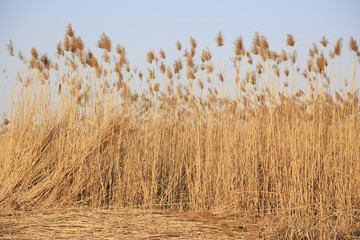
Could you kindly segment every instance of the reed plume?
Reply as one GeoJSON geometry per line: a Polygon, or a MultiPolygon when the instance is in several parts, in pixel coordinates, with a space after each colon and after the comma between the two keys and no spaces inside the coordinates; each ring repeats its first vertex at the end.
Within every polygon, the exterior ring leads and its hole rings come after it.
{"type": "Polygon", "coordinates": [[[287,45],[293,47],[295,45],[295,41],[293,35],[291,34],[287,34],[287,38],[286,43],[287,45]]]}
{"type": "Polygon", "coordinates": [[[10,56],[14,56],[14,46],[12,40],[10,40],[9,44],[6,45],[9,52],[10,56]]]}
{"type": "Polygon", "coordinates": [[[196,40],[192,37],[190,37],[191,48],[194,49],[196,49],[197,45],[197,44],[196,40]]]}
{"type": "Polygon", "coordinates": [[[358,47],[357,42],[351,35],[349,42],[349,50],[355,52],[355,53],[358,52],[358,47]]]}
{"type": "Polygon", "coordinates": [[[259,45],[261,50],[264,52],[267,52],[269,49],[269,45],[268,41],[265,36],[261,35],[260,40],[260,45],[259,45]]]}
{"type": "Polygon", "coordinates": [[[343,43],[343,39],[340,37],[337,41],[334,47],[334,54],[338,56],[340,56],[341,52],[341,50],[343,43]]]}
{"type": "Polygon", "coordinates": [[[221,31],[219,31],[215,39],[218,47],[222,47],[224,44],[224,38],[221,31]]]}
{"type": "Polygon", "coordinates": [[[112,45],[111,42],[110,38],[104,33],[102,33],[102,36],[101,34],[99,41],[98,39],[97,46],[101,49],[103,49],[107,51],[107,52],[111,52],[112,45]]]}
{"type": "Polygon", "coordinates": [[[323,38],[321,40],[320,42],[319,40],[320,44],[322,44],[323,47],[327,47],[327,46],[329,42],[325,35],[321,37],[323,38]]]}
{"type": "Polygon", "coordinates": [[[238,56],[243,56],[245,55],[245,51],[244,47],[243,40],[242,36],[241,36],[237,38],[235,42],[235,49],[234,47],[235,55],[238,56]]]}
{"type": "Polygon", "coordinates": [[[182,45],[179,40],[176,42],[176,49],[180,52],[182,49],[182,45]]]}
{"type": "Polygon", "coordinates": [[[60,41],[57,45],[56,50],[57,48],[57,53],[59,57],[62,56],[64,56],[64,51],[62,47],[62,43],[60,41]]]}
{"type": "Polygon", "coordinates": [[[155,59],[155,55],[154,51],[149,51],[147,54],[147,61],[149,64],[153,64],[152,63],[155,59]]]}
{"type": "Polygon", "coordinates": [[[166,59],[166,56],[164,51],[162,50],[164,49],[160,49],[159,54],[162,59],[166,59]]]}
{"type": "Polygon", "coordinates": [[[252,40],[252,44],[251,51],[254,55],[258,55],[260,46],[260,36],[258,32],[256,32],[252,40]]]}
{"type": "Polygon", "coordinates": [[[18,57],[20,61],[24,61],[25,58],[22,52],[19,50],[18,55],[18,57]]]}
{"type": "Polygon", "coordinates": [[[75,32],[73,31],[72,26],[70,23],[68,23],[66,31],[66,36],[70,37],[71,38],[75,36],[75,32]]]}
{"type": "Polygon", "coordinates": [[[32,48],[31,51],[32,58],[35,60],[37,60],[39,55],[36,49],[37,48],[32,48]]]}

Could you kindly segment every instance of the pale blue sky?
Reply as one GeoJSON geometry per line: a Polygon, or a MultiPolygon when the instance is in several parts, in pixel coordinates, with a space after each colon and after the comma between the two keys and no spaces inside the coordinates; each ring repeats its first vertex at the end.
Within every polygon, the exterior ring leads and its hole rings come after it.
{"type": "Polygon", "coordinates": [[[19,49],[28,57],[32,47],[36,47],[41,53],[48,52],[50,56],[55,57],[56,43],[63,40],[64,34],[67,24],[71,23],[77,35],[81,36],[87,48],[94,50],[102,31],[109,35],[114,45],[118,43],[126,46],[130,63],[144,69],[146,54],[149,50],[157,51],[162,47],[171,60],[175,59],[178,55],[175,49],[175,41],[180,40],[184,45],[188,45],[190,36],[194,37],[198,42],[200,48],[208,46],[217,55],[214,38],[217,32],[221,30],[225,37],[225,43],[223,51],[224,61],[233,54],[233,43],[237,36],[243,35],[246,49],[250,47],[252,37],[256,31],[268,38],[271,49],[278,51],[285,47],[286,33],[292,33],[297,41],[295,46],[298,53],[300,63],[305,61],[312,42],[318,42],[324,34],[329,38],[331,48],[341,35],[344,39],[344,52],[348,53],[347,45],[350,35],[360,42],[360,1],[354,0],[337,1],[333,0],[273,1],[208,1],[187,1],[93,1],[67,0],[63,1],[35,0],[31,1],[19,0],[0,0],[0,114],[3,107],[5,85],[10,86],[11,82],[11,59],[8,54],[6,46],[10,39],[14,41],[16,55],[19,49]],[[7,71],[5,75],[1,71],[6,67],[7,71]],[[4,79],[6,74],[10,76],[8,80],[4,79]]]}

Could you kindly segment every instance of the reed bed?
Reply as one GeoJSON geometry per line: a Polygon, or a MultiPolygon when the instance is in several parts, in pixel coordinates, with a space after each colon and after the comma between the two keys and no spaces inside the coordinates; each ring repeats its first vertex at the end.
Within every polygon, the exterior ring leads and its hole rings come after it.
{"type": "MultiPolygon", "coordinates": [[[[343,43],[342,37],[331,48],[325,36],[310,48],[306,68],[302,70],[296,66],[295,38],[287,34],[286,49],[278,53],[271,50],[266,37],[255,33],[250,49],[246,49],[241,36],[235,40],[231,65],[215,62],[211,51],[207,48],[199,52],[195,38],[191,38],[187,49],[178,41],[175,46],[180,54],[171,64],[163,49],[148,52],[146,58],[148,65],[145,73],[130,65],[124,45],[113,46],[109,36],[103,33],[97,44],[103,54],[97,58],[91,50],[86,50],[82,40],[68,24],[63,42],[58,43],[55,61],[33,48],[28,59],[20,51],[18,55],[22,65],[11,91],[11,112],[1,125],[3,150],[0,159],[0,207],[16,210],[32,210],[65,206],[87,206],[91,208],[117,208],[166,209],[178,211],[198,211],[219,209],[249,217],[281,218],[281,226],[272,229],[285,238],[345,238],[360,237],[360,130],[358,82],[359,49],[356,40],[351,38],[349,42],[350,54],[348,80],[343,88],[339,88],[341,81],[337,69],[341,69],[340,60],[343,43]],[[296,87],[300,81],[302,88],[296,87]]],[[[221,54],[224,38],[220,31],[215,40],[221,54]]],[[[14,47],[11,41],[8,47],[11,55],[14,59],[14,47]]]]}

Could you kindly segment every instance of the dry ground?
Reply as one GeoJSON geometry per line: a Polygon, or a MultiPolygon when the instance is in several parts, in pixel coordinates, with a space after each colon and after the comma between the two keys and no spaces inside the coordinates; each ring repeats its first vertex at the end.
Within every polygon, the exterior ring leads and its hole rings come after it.
{"type": "Polygon", "coordinates": [[[247,217],[226,213],[213,213],[209,211],[195,212],[186,212],[154,211],[128,209],[116,210],[91,210],[84,208],[65,208],[61,209],[44,210],[27,212],[21,211],[2,211],[0,217],[0,239],[257,239],[260,237],[276,237],[270,233],[274,232],[269,223],[274,227],[277,220],[270,217],[265,218],[247,217]]]}

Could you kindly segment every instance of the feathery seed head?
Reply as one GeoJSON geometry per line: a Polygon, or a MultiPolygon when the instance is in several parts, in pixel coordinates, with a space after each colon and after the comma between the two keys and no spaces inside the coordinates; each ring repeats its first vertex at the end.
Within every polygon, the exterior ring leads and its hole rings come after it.
{"type": "Polygon", "coordinates": [[[162,50],[164,49],[160,49],[159,54],[162,59],[166,59],[166,56],[164,51],[162,50]]]}
{"type": "Polygon", "coordinates": [[[23,79],[20,73],[18,72],[17,74],[17,78],[20,83],[22,83],[23,79]]]}
{"type": "Polygon", "coordinates": [[[260,47],[262,51],[267,51],[269,48],[269,44],[265,36],[261,35],[260,40],[260,47]]]}
{"type": "Polygon", "coordinates": [[[166,71],[167,77],[170,81],[173,77],[173,75],[170,67],[168,66],[166,71]]]}
{"type": "Polygon", "coordinates": [[[213,73],[213,72],[215,68],[212,62],[209,62],[206,66],[207,73],[209,74],[213,73]]]}
{"type": "Polygon", "coordinates": [[[218,48],[219,47],[222,47],[224,44],[224,38],[221,31],[219,31],[215,39],[217,43],[218,48]]]}
{"type": "Polygon", "coordinates": [[[159,68],[162,74],[164,74],[166,70],[166,68],[163,62],[161,62],[159,68]]]}
{"type": "Polygon", "coordinates": [[[7,48],[9,52],[10,56],[14,56],[14,46],[12,41],[11,39],[8,45],[7,43],[7,48]]]}
{"type": "Polygon", "coordinates": [[[322,43],[323,47],[327,47],[327,46],[329,42],[326,37],[325,35],[323,36],[322,37],[321,41],[319,41],[321,45],[322,43]]]}
{"type": "Polygon", "coordinates": [[[183,67],[181,59],[177,59],[179,60],[175,60],[174,65],[173,63],[174,73],[177,74],[181,71],[183,67]]]}
{"type": "Polygon", "coordinates": [[[57,52],[58,56],[64,56],[64,51],[62,47],[62,43],[60,41],[57,45],[57,52]]]}
{"type": "Polygon", "coordinates": [[[85,63],[91,67],[92,67],[92,62],[93,54],[89,49],[85,54],[85,63]]]}
{"type": "Polygon", "coordinates": [[[194,49],[197,47],[197,43],[195,39],[192,37],[190,37],[191,48],[194,49]]]}
{"type": "Polygon", "coordinates": [[[116,48],[116,52],[120,55],[121,55],[121,56],[126,54],[125,47],[120,45],[121,44],[117,44],[116,48]]]}
{"type": "Polygon", "coordinates": [[[59,69],[59,67],[58,63],[56,63],[52,65],[52,68],[56,71],[60,70],[59,69]]]}
{"type": "Polygon", "coordinates": [[[157,92],[159,91],[159,83],[156,83],[154,86],[154,91],[157,92]]]}
{"type": "Polygon", "coordinates": [[[201,62],[204,63],[206,60],[206,56],[204,50],[203,51],[200,57],[201,62]]]}
{"type": "Polygon", "coordinates": [[[321,53],[319,57],[316,60],[316,64],[319,72],[323,72],[328,63],[327,64],[327,59],[325,57],[324,53],[321,53]]]}
{"type": "Polygon", "coordinates": [[[196,52],[196,48],[191,48],[190,52],[190,56],[193,57],[195,56],[196,52]]]}
{"type": "Polygon", "coordinates": [[[318,49],[316,44],[314,42],[313,44],[313,49],[312,50],[315,55],[318,55],[318,49]]]}
{"type": "Polygon", "coordinates": [[[74,32],[72,28],[72,26],[69,22],[68,24],[66,32],[66,35],[69,37],[74,37],[74,32]]]}
{"type": "Polygon", "coordinates": [[[106,53],[108,52],[104,52],[102,57],[106,63],[110,64],[110,59],[111,61],[110,56],[106,53]]]}
{"type": "Polygon", "coordinates": [[[269,54],[268,49],[264,49],[263,48],[259,49],[262,50],[258,53],[260,53],[261,60],[265,62],[266,62],[269,56],[268,57],[269,54]]]}
{"type": "Polygon", "coordinates": [[[209,49],[210,48],[205,48],[207,49],[203,50],[201,57],[201,61],[203,62],[208,61],[210,61],[212,57],[212,55],[209,49]]]}
{"type": "Polygon", "coordinates": [[[303,72],[304,73],[302,73],[305,79],[309,78],[308,77],[308,72],[305,68],[303,72]]]}
{"type": "Polygon", "coordinates": [[[293,53],[291,57],[291,60],[294,65],[296,62],[297,56],[297,52],[295,51],[293,51],[293,53]]]}
{"type": "Polygon", "coordinates": [[[22,52],[19,50],[18,55],[19,60],[22,61],[25,59],[25,58],[22,52]]]}
{"type": "Polygon", "coordinates": [[[155,79],[155,73],[153,69],[149,69],[148,67],[149,76],[150,80],[151,80],[155,79]]]}
{"type": "Polygon", "coordinates": [[[64,38],[64,47],[65,51],[69,51],[70,49],[71,43],[70,45],[70,40],[67,34],[64,38]]]}
{"type": "Polygon", "coordinates": [[[179,51],[181,51],[182,47],[182,45],[179,40],[176,42],[176,49],[179,51]]]}
{"type": "Polygon", "coordinates": [[[275,66],[276,66],[274,69],[275,73],[277,77],[280,77],[280,73],[279,66],[278,68],[276,64],[275,66]]]}
{"type": "Polygon", "coordinates": [[[311,72],[313,68],[313,62],[312,61],[308,59],[307,62],[307,68],[308,72],[311,72]]]}
{"type": "Polygon", "coordinates": [[[148,63],[152,64],[152,62],[153,62],[155,58],[155,55],[154,50],[153,52],[152,50],[148,52],[147,55],[147,59],[148,63]]]}
{"type": "Polygon", "coordinates": [[[338,56],[340,56],[341,52],[341,50],[343,43],[343,38],[340,37],[337,41],[334,47],[334,54],[338,56]]]}
{"type": "Polygon", "coordinates": [[[31,54],[33,59],[36,60],[38,59],[38,53],[36,49],[37,48],[32,48],[31,50],[31,54]]]}
{"type": "Polygon", "coordinates": [[[192,68],[189,68],[187,72],[187,78],[193,80],[195,79],[195,75],[194,72],[192,68]]]}
{"type": "Polygon", "coordinates": [[[277,53],[274,51],[270,51],[269,54],[270,59],[274,61],[275,63],[278,57],[277,53]]]}
{"type": "Polygon", "coordinates": [[[186,59],[186,63],[188,68],[193,68],[194,66],[194,62],[192,57],[188,56],[186,59]]]}
{"type": "Polygon", "coordinates": [[[204,85],[202,81],[200,80],[198,80],[198,85],[201,90],[204,89],[204,85]]]}
{"type": "Polygon", "coordinates": [[[250,77],[251,84],[254,85],[256,84],[256,75],[254,71],[252,71],[249,77],[250,77]]]}
{"type": "Polygon", "coordinates": [[[219,75],[219,79],[222,83],[224,81],[224,77],[222,73],[220,73],[219,75]]]}
{"type": "Polygon", "coordinates": [[[315,56],[313,49],[309,49],[309,57],[313,59],[315,56]]]}
{"type": "Polygon", "coordinates": [[[104,33],[100,36],[100,38],[97,43],[97,46],[101,49],[103,49],[107,51],[107,52],[111,52],[111,47],[112,47],[110,38],[104,33]]]}
{"type": "Polygon", "coordinates": [[[289,71],[287,67],[284,71],[285,76],[288,77],[289,75],[289,71]]]}
{"type": "Polygon", "coordinates": [[[73,37],[72,39],[71,37],[70,44],[70,51],[73,53],[77,52],[77,41],[75,37],[73,37]]]}
{"type": "Polygon", "coordinates": [[[355,52],[355,53],[358,52],[358,47],[357,42],[351,35],[349,42],[349,50],[355,52]]]}
{"type": "Polygon", "coordinates": [[[96,58],[94,58],[96,57],[92,55],[91,60],[91,66],[96,68],[97,69],[100,67],[98,62],[96,58]]]}
{"type": "Polygon", "coordinates": [[[251,52],[255,55],[258,55],[259,53],[259,47],[253,44],[251,48],[251,52]]]}
{"type": "Polygon", "coordinates": [[[74,44],[76,45],[76,49],[79,51],[83,51],[84,49],[84,44],[80,36],[76,38],[75,37],[75,41],[74,44]]]}
{"type": "Polygon", "coordinates": [[[293,35],[291,34],[287,34],[287,39],[286,44],[289,46],[293,47],[295,45],[295,41],[293,35]]]}
{"type": "Polygon", "coordinates": [[[237,38],[235,42],[235,55],[237,56],[241,56],[245,55],[245,51],[244,47],[243,40],[242,36],[241,36],[237,38]]]}
{"type": "Polygon", "coordinates": [[[252,40],[252,47],[255,48],[260,47],[260,36],[258,32],[256,32],[252,40]]]}
{"type": "Polygon", "coordinates": [[[51,61],[48,57],[47,54],[43,54],[41,57],[40,61],[41,61],[45,69],[49,70],[51,65],[51,61]]]}
{"type": "Polygon", "coordinates": [[[256,67],[257,68],[257,72],[258,74],[262,74],[263,71],[262,70],[263,67],[262,66],[259,62],[256,67]]]}

